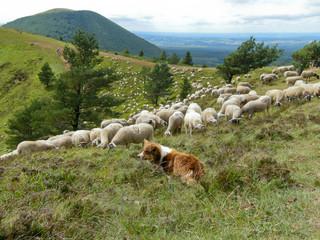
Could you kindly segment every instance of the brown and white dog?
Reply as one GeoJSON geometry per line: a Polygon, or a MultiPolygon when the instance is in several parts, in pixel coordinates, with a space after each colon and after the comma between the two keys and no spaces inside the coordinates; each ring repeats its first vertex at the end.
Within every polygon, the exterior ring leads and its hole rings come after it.
{"type": "Polygon", "coordinates": [[[188,183],[192,183],[198,180],[203,176],[205,176],[204,164],[198,159],[190,155],[182,153],[172,149],[150,141],[144,140],[144,145],[143,150],[138,156],[140,159],[147,160],[158,165],[159,166],[163,167],[164,172],[168,175],[171,174],[180,175],[182,179],[188,183]]]}

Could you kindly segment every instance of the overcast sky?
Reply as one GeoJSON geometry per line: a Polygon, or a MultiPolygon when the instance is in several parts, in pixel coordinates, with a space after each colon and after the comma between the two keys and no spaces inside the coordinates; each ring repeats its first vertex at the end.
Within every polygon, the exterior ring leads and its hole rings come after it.
{"type": "Polygon", "coordinates": [[[196,0],[116,0],[93,0],[89,1],[63,0],[46,1],[42,0],[11,0],[0,3],[0,23],[6,23],[14,20],[18,18],[35,14],[55,8],[66,8],[74,10],[90,10],[98,13],[111,20],[130,31],[163,32],[187,32],[210,33],[226,33],[249,32],[255,33],[262,32],[320,32],[320,0],[196,0]]]}

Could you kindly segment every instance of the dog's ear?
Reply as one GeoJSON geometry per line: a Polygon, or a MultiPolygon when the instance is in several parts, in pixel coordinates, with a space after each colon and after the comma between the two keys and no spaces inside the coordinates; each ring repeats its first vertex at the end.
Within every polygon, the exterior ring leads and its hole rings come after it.
{"type": "Polygon", "coordinates": [[[144,145],[148,143],[148,142],[145,138],[144,141],[144,145]]]}
{"type": "Polygon", "coordinates": [[[152,152],[156,152],[157,148],[155,147],[153,147],[152,150],[152,152]]]}

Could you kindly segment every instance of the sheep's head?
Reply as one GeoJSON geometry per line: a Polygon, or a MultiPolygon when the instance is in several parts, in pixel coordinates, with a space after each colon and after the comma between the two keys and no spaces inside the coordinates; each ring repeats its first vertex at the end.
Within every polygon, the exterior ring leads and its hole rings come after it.
{"type": "Polygon", "coordinates": [[[319,75],[317,74],[314,76],[318,79],[319,79],[319,75]]]}
{"type": "Polygon", "coordinates": [[[312,96],[309,92],[305,97],[309,103],[311,100],[312,96]]]}
{"type": "Polygon", "coordinates": [[[165,121],[162,122],[164,123],[162,123],[164,127],[167,127],[168,125],[169,124],[165,121]]]}
{"type": "Polygon", "coordinates": [[[218,123],[219,122],[215,119],[212,120],[211,119],[209,123],[213,125],[217,125],[218,123]]]}
{"type": "Polygon", "coordinates": [[[199,131],[200,130],[205,126],[202,124],[197,124],[195,127],[195,129],[199,131]]]}
{"type": "Polygon", "coordinates": [[[283,104],[281,102],[277,102],[276,101],[275,106],[279,106],[279,107],[283,104]]]}
{"type": "Polygon", "coordinates": [[[112,150],[111,149],[116,147],[116,146],[112,141],[107,147],[108,150],[112,150]]]}
{"type": "Polygon", "coordinates": [[[229,122],[233,124],[239,124],[241,119],[243,118],[234,118],[229,121],[229,122]]]}
{"type": "Polygon", "coordinates": [[[167,137],[168,137],[172,136],[171,132],[169,130],[165,130],[167,131],[163,134],[167,137]]]}
{"type": "Polygon", "coordinates": [[[80,142],[78,146],[81,147],[86,147],[87,146],[87,142],[80,142]]]}

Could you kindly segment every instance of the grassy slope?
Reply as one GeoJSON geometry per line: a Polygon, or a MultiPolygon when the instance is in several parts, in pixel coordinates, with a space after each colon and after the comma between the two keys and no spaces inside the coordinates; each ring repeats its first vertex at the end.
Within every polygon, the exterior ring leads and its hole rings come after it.
{"type": "MultiPolygon", "coordinates": [[[[63,47],[65,43],[48,38],[23,32],[22,34],[21,34],[15,30],[0,27],[0,104],[1,105],[0,112],[0,135],[3,135],[6,121],[11,117],[12,117],[14,112],[22,109],[28,105],[33,99],[44,97],[48,94],[44,89],[43,85],[39,82],[37,75],[44,63],[48,61],[54,72],[58,73],[65,70],[65,66],[55,53],[57,47],[63,47]]],[[[2,148],[2,138],[0,138],[0,153],[2,148]]]]}
{"type": "MultiPolygon", "coordinates": [[[[177,178],[170,180],[162,173],[152,172],[155,167],[139,160],[135,157],[141,150],[141,145],[133,145],[128,149],[123,146],[110,152],[94,148],[62,150],[45,152],[1,162],[0,175],[0,218],[2,229],[0,236],[15,238],[21,237],[64,238],[81,239],[85,238],[110,239],[243,239],[247,238],[266,239],[316,239],[320,237],[319,226],[320,183],[319,144],[320,122],[319,113],[319,99],[313,99],[311,103],[299,102],[286,103],[280,108],[271,107],[270,117],[264,118],[262,114],[257,114],[251,121],[245,120],[238,126],[233,126],[223,121],[217,126],[208,127],[204,132],[198,133],[190,137],[184,133],[167,139],[163,137],[163,129],[157,130],[154,139],[162,144],[196,156],[206,164],[207,175],[199,185],[187,186],[177,178]],[[279,168],[272,170],[272,165],[259,169],[255,164],[265,158],[272,158],[281,164],[279,168]],[[228,184],[232,187],[227,191],[222,191],[218,176],[225,169],[229,169],[228,184]],[[265,180],[272,174],[276,174],[287,168],[291,171],[291,182],[286,182],[277,176],[271,181],[265,180]],[[295,197],[296,201],[290,201],[295,197]]],[[[131,112],[143,107],[143,97],[136,95],[140,92],[141,82],[136,73],[142,65],[107,58],[106,64],[118,65],[118,70],[124,73],[128,83],[114,87],[114,92],[131,98],[118,111],[124,111],[123,116],[128,116],[131,112]],[[135,102],[139,103],[130,110],[124,110],[131,104],[130,109],[135,102]]],[[[260,95],[270,88],[286,88],[282,78],[271,86],[263,86],[257,80],[262,72],[270,72],[271,68],[263,68],[251,73],[253,77],[250,81],[260,95]]],[[[204,77],[203,82],[219,83],[221,79],[215,76],[215,70],[206,70],[196,73],[195,81],[204,77]]],[[[209,97],[198,101],[202,107],[214,106],[219,109],[214,100],[209,97]]],[[[176,75],[174,80],[179,81],[182,76],[190,74],[191,68],[185,73],[176,75]]]]}

